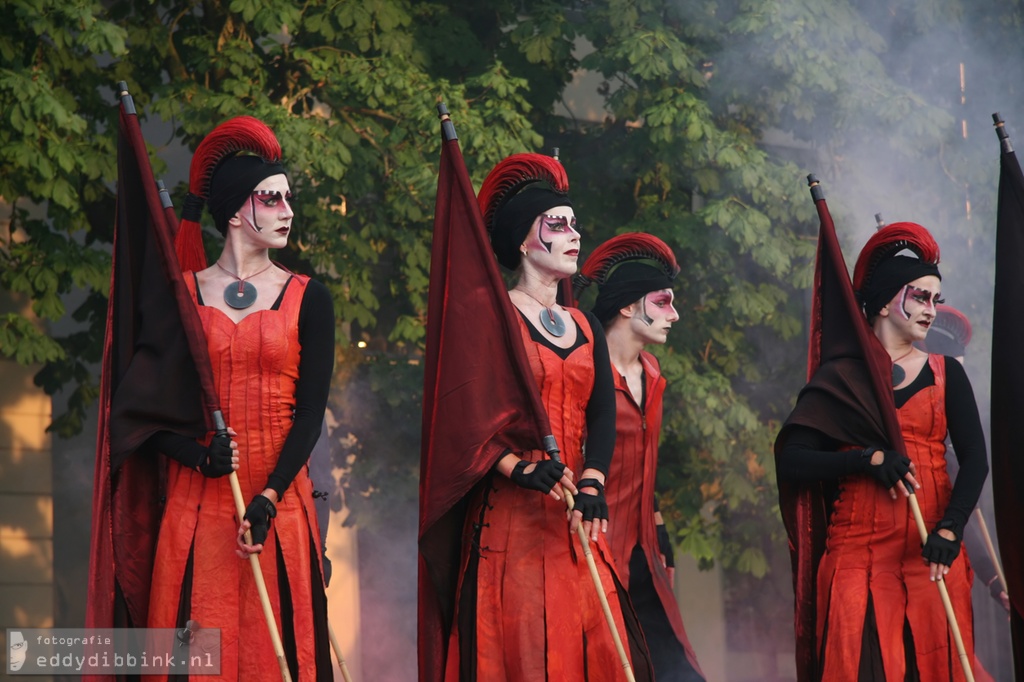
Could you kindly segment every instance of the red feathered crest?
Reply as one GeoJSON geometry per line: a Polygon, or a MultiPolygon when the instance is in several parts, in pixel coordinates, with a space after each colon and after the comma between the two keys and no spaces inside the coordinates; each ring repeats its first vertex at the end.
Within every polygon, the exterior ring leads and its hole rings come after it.
{"type": "Polygon", "coordinates": [[[241,152],[249,152],[258,156],[269,162],[279,162],[282,154],[280,145],[275,135],[265,123],[251,116],[238,116],[227,121],[218,126],[206,136],[198,146],[191,162],[189,180],[189,191],[205,201],[213,173],[218,163],[230,155],[241,152]]]}
{"type": "Polygon", "coordinates": [[[598,246],[587,259],[580,271],[573,279],[574,291],[577,298],[587,286],[593,283],[603,284],[615,266],[625,261],[642,260],[651,260],[656,262],[662,267],[669,278],[674,278],[680,270],[675,255],[665,242],[650,234],[636,232],[617,235],[598,246]]]}
{"type": "Polygon", "coordinates": [[[909,249],[924,261],[938,265],[940,258],[940,251],[938,245],[928,230],[919,224],[908,222],[896,222],[881,228],[870,238],[861,251],[854,269],[853,287],[857,291],[861,291],[876,267],[882,260],[895,255],[905,249],[909,249]]]}
{"type": "Polygon", "coordinates": [[[227,157],[242,152],[252,153],[269,162],[279,162],[282,154],[280,145],[273,131],[261,121],[251,116],[238,116],[219,125],[202,140],[197,148],[190,165],[189,184],[189,195],[186,199],[180,227],[174,241],[181,269],[196,271],[205,269],[206,261],[199,222],[203,206],[207,198],[212,177],[217,165],[227,157]]]}
{"type": "Polygon", "coordinates": [[[487,229],[493,229],[492,221],[496,209],[526,185],[535,182],[547,182],[555,192],[567,193],[569,189],[569,181],[562,165],[556,158],[534,153],[522,153],[509,156],[494,167],[485,180],[478,194],[478,201],[487,229]]]}

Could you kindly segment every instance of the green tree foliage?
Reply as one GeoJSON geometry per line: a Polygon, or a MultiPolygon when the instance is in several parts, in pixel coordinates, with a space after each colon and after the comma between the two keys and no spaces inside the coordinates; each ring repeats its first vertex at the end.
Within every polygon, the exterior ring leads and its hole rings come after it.
{"type": "MultiPolygon", "coordinates": [[[[1018,6],[985,2],[966,14],[961,3],[799,0],[665,0],[519,1],[312,0],[92,1],[11,0],[0,36],[1,195],[10,209],[11,234],[1,246],[3,288],[30,297],[41,320],[65,317],[65,294],[82,289],[88,296],[71,314],[84,331],[54,339],[15,316],[0,321],[0,351],[20,361],[46,363],[37,379],[49,392],[72,391],[70,410],[53,421],[62,435],[76,431],[95,392],[94,364],[101,340],[113,207],[115,109],[111,85],[125,79],[143,116],[172,124],[171,138],[150,143],[194,146],[216,123],[243,112],[262,118],[279,134],[299,197],[297,240],[277,258],[295,270],[314,273],[332,288],[340,324],[335,404],[337,465],[345,467],[348,502],[367,524],[382,490],[414,497],[429,244],[439,140],[434,104],[448,103],[476,184],[496,161],[512,152],[560,148],[584,229],[584,252],[615,232],[642,229],[673,244],[683,266],[677,293],[682,319],[659,354],[669,383],[662,453],[662,505],[680,548],[705,562],[757,579],[785,562],[776,502],[772,440],[803,379],[805,303],[817,227],[802,176],[814,170],[832,187],[880,202],[867,208],[832,202],[838,220],[862,226],[842,234],[852,250],[868,235],[864,216],[893,207],[923,206],[919,219],[954,244],[953,268],[966,275],[985,276],[988,267],[959,256],[989,241],[994,145],[979,129],[967,145],[959,125],[989,106],[980,96],[961,104],[956,72],[962,54],[995,56],[1020,27],[1018,6]],[[598,74],[603,121],[559,114],[575,71],[598,74]],[[872,163],[882,167],[910,164],[921,172],[901,175],[884,187],[865,183],[861,169],[872,163]],[[959,220],[967,199],[975,200],[972,221],[959,220]],[[380,399],[359,402],[367,390],[380,399]]],[[[1010,79],[983,72],[972,81],[982,93],[1002,86],[1008,105],[1020,105],[1010,79]]],[[[167,169],[153,148],[157,174],[167,169]]]]}

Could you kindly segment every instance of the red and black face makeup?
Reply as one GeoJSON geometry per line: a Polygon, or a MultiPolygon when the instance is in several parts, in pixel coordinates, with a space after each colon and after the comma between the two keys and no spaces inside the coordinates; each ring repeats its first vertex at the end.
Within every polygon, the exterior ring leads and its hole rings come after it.
{"type": "Polygon", "coordinates": [[[263,189],[257,189],[250,194],[250,206],[252,211],[253,221],[252,226],[258,233],[263,231],[259,218],[261,214],[272,223],[276,220],[285,205],[289,211],[293,210],[294,194],[289,190],[283,195],[279,190],[263,189]]]}
{"type": "Polygon", "coordinates": [[[282,201],[288,202],[289,207],[292,207],[294,196],[290,190],[283,195],[279,190],[257,189],[252,193],[252,197],[264,205],[270,207],[278,207],[282,201]]]}
{"type": "Polygon", "coordinates": [[[542,213],[538,233],[538,239],[542,246],[550,253],[552,248],[552,244],[556,235],[565,234],[572,234],[579,235],[576,229],[577,224],[577,220],[575,216],[554,215],[542,213]]]}
{"type": "Polygon", "coordinates": [[[652,312],[657,309],[659,318],[675,317],[676,313],[673,306],[674,294],[671,289],[665,289],[651,292],[645,295],[641,300],[641,305],[639,318],[646,326],[652,326],[655,321],[654,317],[648,312],[650,306],[652,312]],[[667,309],[671,313],[663,313],[667,309]]]}
{"type": "Polygon", "coordinates": [[[927,289],[923,289],[907,284],[903,289],[899,296],[900,300],[900,309],[905,319],[909,320],[911,317],[911,313],[908,309],[908,303],[916,303],[927,308],[931,308],[934,312],[937,305],[946,302],[941,297],[941,291],[933,292],[927,289]]]}

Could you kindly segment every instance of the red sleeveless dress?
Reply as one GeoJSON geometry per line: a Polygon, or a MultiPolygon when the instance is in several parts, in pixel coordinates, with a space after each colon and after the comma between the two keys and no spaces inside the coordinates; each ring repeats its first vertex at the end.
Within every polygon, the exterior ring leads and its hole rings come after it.
{"type": "MultiPolygon", "coordinates": [[[[476,495],[468,510],[457,604],[464,604],[463,590],[475,589],[475,652],[476,681],[482,682],[620,682],[625,677],[577,535],[569,533],[565,502],[517,486],[503,476],[494,474],[485,489],[476,495]],[[479,551],[475,578],[466,576],[470,553],[479,551]]],[[[583,468],[586,409],[594,382],[593,336],[586,316],[577,309],[568,310],[588,340],[564,360],[551,349],[532,340],[527,324],[520,318],[520,326],[529,361],[565,463],[578,480],[583,468]]],[[[590,545],[624,645],[628,642],[605,538],[590,545]]],[[[445,682],[459,682],[460,647],[473,645],[460,640],[459,627],[452,628],[445,682]]],[[[519,454],[524,460],[537,461],[547,457],[540,450],[519,454]]]]}
{"type": "MultiPolygon", "coordinates": [[[[148,627],[175,628],[188,556],[193,553],[191,618],[203,628],[221,629],[221,675],[198,677],[202,680],[251,681],[280,675],[249,561],[240,559],[235,553],[238,520],[227,476],[212,479],[170,460],[168,472],[167,499],[157,547],[148,627]]],[[[245,504],[263,490],[291,428],[299,360],[298,316],[308,277],[294,274],[286,285],[279,309],[251,313],[237,324],[215,307],[197,305],[204,330],[225,423],[237,431],[241,465],[237,473],[245,504]]],[[[277,513],[259,559],[280,633],[279,554],[283,557],[294,615],[292,626],[299,667],[299,680],[316,680],[312,609],[312,589],[324,590],[324,585],[311,586],[311,561],[318,560],[321,550],[308,467],[303,467],[277,504],[277,513]],[[311,540],[318,554],[311,556],[311,540]]],[[[195,279],[187,272],[185,280],[194,299],[196,295],[195,279]]]]}
{"type": "MultiPolygon", "coordinates": [[[[823,682],[847,682],[857,679],[869,594],[873,604],[883,664],[887,680],[905,679],[904,625],[908,623],[921,681],[964,680],[964,676],[936,585],[930,581],[928,564],[922,559],[920,535],[904,495],[894,501],[876,479],[865,474],[842,478],[829,525],[825,551],[817,572],[818,617],[817,642],[823,642],[823,682]]],[[[916,495],[929,532],[940,520],[948,504],[952,488],[946,468],[945,362],[942,356],[930,355],[928,361],[936,382],[916,394],[897,412],[907,453],[916,466],[916,478],[921,485],[916,495]]],[[[965,552],[961,552],[944,578],[966,648],[973,660],[972,610],[970,594],[973,575],[965,552]]]]}

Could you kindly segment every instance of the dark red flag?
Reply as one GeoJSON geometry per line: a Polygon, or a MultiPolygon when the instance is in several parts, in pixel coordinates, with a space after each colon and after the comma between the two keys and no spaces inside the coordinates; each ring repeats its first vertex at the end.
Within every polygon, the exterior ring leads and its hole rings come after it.
{"type": "MultiPolygon", "coordinates": [[[[794,410],[775,443],[778,450],[784,443],[787,427],[800,423],[834,435],[844,442],[882,444],[890,448],[904,451],[891,385],[891,359],[874,334],[858,304],[829,210],[819,183],[811,175],[809,179],[820,221],[809,332],[808,385],[803,392],[818,391],[821,399],[811,402],[817,409],[794,410]]],[[[781,511],[789,539],[794,584],[797,672],[800,682],[816,679],[819,666],[816,636],[816,572],[824,547],[827,518],[826,500],[828,496],[822,484],[793,484],[779,481],[781,511]]]]}
{"type": "Polygon", "coordinates": [[[991,477],[998,539],[1011,605],[1010,617],[1016,679],[1024,681],[1024,495],[1024,433],[1019,426],[1024,412],[1024,364],[1021,360],[1021,341],[1024,337],[1024,319],[1020,314],[1024,304],[1024,175],[997,113],[994,117],[1003,144],[997,214],[991,385],[991,477]]]}
{"type": "Polygon", "coordinates": [[[442,680],[456,591],[466,499],[472,488],[488,473],[506,448],[517,452],[540,449],[551,429],[526,358],[518,322],[489,243],[481,214],[453,127],[443,110],[443,139],[435,210],[428,307],[421,450],[419,536],[419,679],[424,682],[442,680]]]}
{"type": "Polygon", "coordinates": [[[212,430],[210,396],[215,396],[209,370],[201,381],[192,348],[206,349],[203,331],[178,267],[166,210],[162,205],[133,104],[122,83],[118,154],[117,205],[111,283],[102,366],[96,462],[94,481],[90,569],[86,626],[100,628],[146,626],[152,565],[161,511],[161,457],[142,455],[136,451],[153,432],[163,429],[198,438],[212,430]]]}

